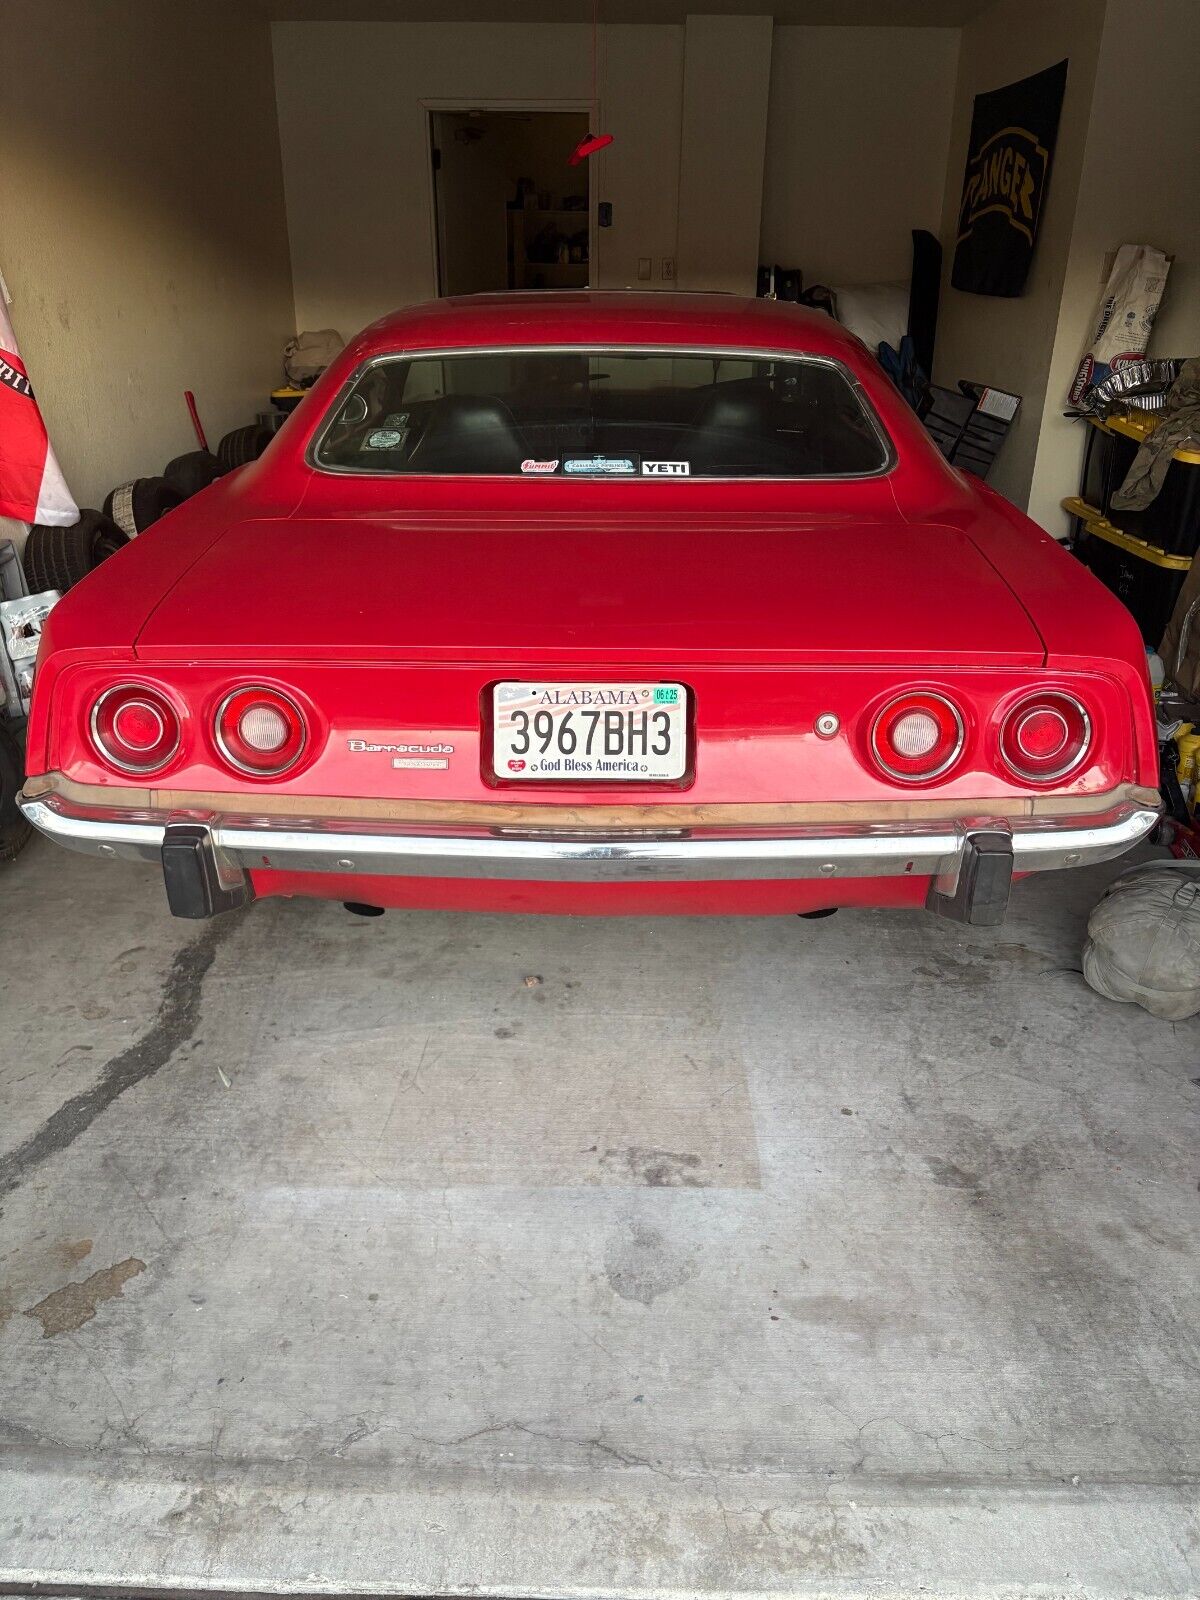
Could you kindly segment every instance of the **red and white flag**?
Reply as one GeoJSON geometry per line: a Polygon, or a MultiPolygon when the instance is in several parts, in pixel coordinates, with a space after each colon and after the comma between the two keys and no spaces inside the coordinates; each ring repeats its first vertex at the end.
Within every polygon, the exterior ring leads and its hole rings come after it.
{"type": "Polygon", "coordinates": [[[3,296],[0,291],[0,514],[24,522],[68,527],[79,520],[79,511],[68,489],[48,439],[47,431],[22,362],[3,296]]]}

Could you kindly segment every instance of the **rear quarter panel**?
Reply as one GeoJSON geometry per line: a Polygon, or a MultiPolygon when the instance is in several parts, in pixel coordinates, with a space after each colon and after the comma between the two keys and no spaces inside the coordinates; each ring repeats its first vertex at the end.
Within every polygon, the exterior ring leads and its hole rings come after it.
{"type": "Polygon", "coordinates": [[[1045,642],[1047,670],[1064,673],[1101,671],[1122,684],[1129,698],[1137,756],[1137,780],[1151,787],[1158,787],[1158,750],[1153,697],[1145,647],[1138,628],[1125,606],[1070,553],[1037,524],[984,483],[973,485],[973,502],[960,523],[1023,604],[1045,642]]]}

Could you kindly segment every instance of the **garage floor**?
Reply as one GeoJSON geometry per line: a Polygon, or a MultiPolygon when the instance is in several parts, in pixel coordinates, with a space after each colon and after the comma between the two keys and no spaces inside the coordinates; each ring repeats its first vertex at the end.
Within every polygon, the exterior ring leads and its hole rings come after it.
{"type": "Polygon", "coordinates": [[[170,920],[155,871],[75,858],[37,841],[0,881],[0,1442],[0,1581],[434,1594],[1193,1595],[1200,1591],[1200,1273],[1200,1026],[1164,1024],[1091,995],[1076,972],[1083,919],[1115,867],[1021,885],[1004,930],[967,931],[917,914],[845,912],[827,922],[510,920],[395,913],[368,923],[331,906],[275,902],[201,927],[170,920]]]}

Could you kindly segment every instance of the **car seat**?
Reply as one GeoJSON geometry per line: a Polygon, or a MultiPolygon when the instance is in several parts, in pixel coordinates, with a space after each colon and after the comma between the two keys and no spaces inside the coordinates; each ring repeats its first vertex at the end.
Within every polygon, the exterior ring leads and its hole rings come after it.
{"type": "Polygon", "coordinates": [[[409,471],[420,472],[509,475],[518,472],[524,452],[514,417],[508,407],[493,396],[445,396],[432,405],[427,422],[410,458],[409,471]]]}

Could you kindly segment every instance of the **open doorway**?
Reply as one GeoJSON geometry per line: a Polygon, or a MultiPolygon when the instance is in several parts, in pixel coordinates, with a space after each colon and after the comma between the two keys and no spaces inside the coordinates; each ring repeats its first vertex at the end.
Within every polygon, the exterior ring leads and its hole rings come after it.
{"type": "Polygon", "coordinates": [[[523,111],[478,109],[430,112],[439,295],[445,296],[489,291],[580,288],[588,286],[591,259],[589,165],[568,166],[568,156],[587,131],[588,119],[584,111],[523,111]]]}

